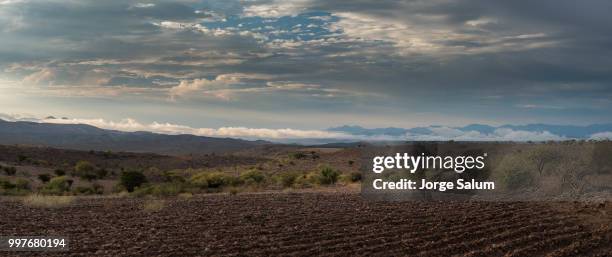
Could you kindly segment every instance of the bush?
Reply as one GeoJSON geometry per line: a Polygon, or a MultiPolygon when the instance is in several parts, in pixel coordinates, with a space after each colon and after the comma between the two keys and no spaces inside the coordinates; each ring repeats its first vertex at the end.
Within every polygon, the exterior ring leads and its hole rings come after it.
{"type": "Polygon", "coordinates": [[[80,187],[76,187],[72,190],[74,194],[79,195],[91,195],[95,194],[95,190],[93,188],[89,187],[78,186],[80,187]]]}
{"type": "Polygon", "coordinates": [[[95,171],[96,178],[100,179],[104,179],[108,174],[108,171],[106,169],[102,168],[95,171]]]}
{"type": "Polygon", "coordinates": [[[21,155],[18,155],[18,162],[20,163],[28,160],[29,158],[27,156],[23,155],[19,154],[21,155]]]}
{"type": "Polygon", "coordinates": [[[16,170],[17,171],[15,167],[2,167],[2,168],[6,174],[8,176],[12,176],[16,174],[16,170]]]}
{"type": "Polygon", "coordinates": [[[201,172],[203,173],[199,173],[192,176],[189,181],[193,186],[204,189],[208,188],[208,173],[201,172]]]}
{"type": "Polygon", "coordinates": [[[15,187],[18,189],[29,190],[30,188],[30,184],[29,180],[22,178],[18,178],[15,182],[15,187]]]}
{"type": "Polygon", "coordinates": [[[66,172],[64,170],[60,169],[55,169],[54,172],[57,176],[62,176],[66,175],[66,172]]]}
{"type": "Polygon", "coordinates": [[[1,179],[0,177],[0,189],[3,189],[8,190],[16,188],[16,185],[7,180],[1,179]]]}
{"type": "Polygon", "coordinates": [[[359,172],[351,172],[349,177],[351,182],[358,182],[362,180],[362,174],[359,172]]]}
{"type": "Polygon", "coordinates": [[[164,183],[165,182],[171,182],[184,183],[186,182],[185,178],[175,171],[164,171],[162,175],[164,183]]]}
{"type": "Polygon", "coordinates": [[[85,179],[89,181],[93,180],[97,178],[97,174],[96,174],[94,165],[87,161],[80,161],[75,165],[74,169],[74,173],[73,175],[83,179],[85,179]]]}
{"type": "Polygon", "coordinates": [[[319,184],[320,179],[319,178],[319,174],[314,172],[312,172],[307,174],[303,174],[299,176],[297,176],[294,182],[294,187],[303,188],[309,188],[316,184],[319,184]]]}
{"type": "Polygon", "coordinates": [[[7,180],[0,179],[0,195],[13,195],[11,196],[25,195],[29,193],[30,192],[29,187],[29,183],[27,180],[23,179],[17,179],[17,180],[14,184],[7,180]]]}
{"type": "Polygon", "coordinates": [[[172,183],[165,183],[152,185],[148,185],[136,188],[133,193],[135,196],[140,197],[151,195],[158,197],[165,197],[176,196],[183,193],[187,193],[189,190],[189,186],[183,183],[174,182],[172,183]]]}
{"type": "Polygon", "coordinates": [[[71,184],[67,181],[69,180],[68,178],[64,176],[59,176],[61,177],[56,177],[50,180],[48,184],[47,184],[41,189],[41,193],[46,194],[56,195],[60,195],[64,193],[65,192],[69,192],[70,190],[71,184]]]}
{"type": "Polygon", "coordinates": [[[256,170],[252,170],[244,172],[240,176],[240,178],[244,183],[249,185],[254,184],[259,184],[263,183],[265,179],[265,175],[260,171],[256,170]]]}
{"type": "Polygon", "coordinates": [[[299,176],[300,175],[294,172],[285,172],[278,175],[277,178],[280,184],[284,187],[292,187],[295,183],[297,179],[299,176]]]}
{"type": "Polygon", "coordinates": [[[136,187],[138,187],[147,182],[146,176],[141,172],[137,171],[127,171],[122,173],[120,177],[120,185],[124,187],[128,192],[133,192],[136,187]]]}
{"type": "Polygon", "coordinates": [[[51,180],[51,176],[48,174],[41,174],[37,176],[39,177],[38,178],[42,183],[46,183],[50,181],[51,180]]]}
{"type": "Polygon", "coordinates": [[[336,171],[329,167],[326,167],[321,170],[319,178],[319,183],[323,185],[331,185],[336,183],[340,174],[336,171]]]}
{"type": "Polygon", "coordinates": [[[297,152],[289,154],[289,157],[295,159],[302,159],[307,157],[308,156],[304,153],[300,152],[297,152]]]}
{"type": "Polygon", "coordinates": [[[104,188],[100,185],[95,183],[90,187],[84,187],[80,186],[73,189],[72,191],[74,194],[81,195],[86,195],[103,194],[104,192],[104,188]]]}
{"type": "Polygon", "coordinates": [[[211,173],[207,172],[203,172],[194,175],[190,180],[191,184],[195,186],[204,189],[219,189],[226,186],[233,186],[239,184],[240,180],[236,178],[222,172],[213,172],[211,173]]]}
{"type": "Polygon", "coordinates": [[[207,178],[208,188],[221,188],[221,187],[234,184],[235,179],[228,175],[220,172],[216,172],[208,174],[207,178]]]}

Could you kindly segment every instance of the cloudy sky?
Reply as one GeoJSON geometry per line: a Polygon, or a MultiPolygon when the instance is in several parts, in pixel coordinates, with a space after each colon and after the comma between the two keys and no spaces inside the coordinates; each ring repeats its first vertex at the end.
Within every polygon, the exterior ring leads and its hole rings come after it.
{"type": "Polygon", "coordinates": [[[101,1],[67,0],[60,1],[0,0],[0,113],[36,117],[53,116],[117,122],[128,119],[144,124],[163,123],[199,128],[239,127],[250,128],[316,130],[347,124],[375,127],[412,127],[438,124],[452,126],[479,123],[492,125],[538,123],[565,124],[612,123],[612,14],[612,2],[604,0],[570,1],[475,1],[429,0],[417,1],[373,0],[292,0],[141,1],[109,0],[101,1]]]}

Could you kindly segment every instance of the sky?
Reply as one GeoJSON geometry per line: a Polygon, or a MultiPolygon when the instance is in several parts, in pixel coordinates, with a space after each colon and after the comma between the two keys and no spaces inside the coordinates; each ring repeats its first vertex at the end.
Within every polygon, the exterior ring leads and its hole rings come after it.
{"type": "Polygon", "coordinates": [[[174,1],[0,0],[0,113],[14,117],[63,117],[113,128],[118,124],[168,125],[217,130],[221,128],[264,129],[278,134],[283,129],[316,132],[331,127],[349,124],[370,127],[460,126],[475,123],[494,125],[540,123],[577,125],[612,122],[612,15],[612,2],[603,0],[479,1],[426,0],[420,1],[379,0],[258,0],[174,1]]]}

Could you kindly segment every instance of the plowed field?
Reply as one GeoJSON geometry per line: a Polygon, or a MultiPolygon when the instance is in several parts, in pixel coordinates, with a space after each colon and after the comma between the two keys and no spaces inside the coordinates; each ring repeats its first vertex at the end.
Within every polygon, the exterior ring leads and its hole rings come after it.
{"type": "MultiPolygon", "coordinates": [[[[54,209],[42,209],[27,207],[16,201],[0,200],[0,236],[16,235],[25,236],[54,235],[69,236],[71,251],[60,253],[26,252],[27,256],[69,255],[76,256],[333,256],[541,256],[612,256],[612,244],[606,224],[593,225],[584,223],[585,216],[568,203],[564,211],[545,203],[439,202],[411,202],[393,203],[365,202],[357,194],[339,193],[272,193],[268,194],[213,195],[194,197],[190,199],[168,199],[160,210],[144,210],[143,206],[148,200],[127,198],[111,199],[80,199],[70,206],[54,209]]],[[[0,252],[0,255],[24,256],[24,252],[0,252]]]]}

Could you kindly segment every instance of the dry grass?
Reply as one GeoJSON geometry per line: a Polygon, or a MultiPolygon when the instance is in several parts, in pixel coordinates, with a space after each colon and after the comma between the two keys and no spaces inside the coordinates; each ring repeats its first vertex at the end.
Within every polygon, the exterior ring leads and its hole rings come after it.
{"type": "Polygon", "coordinates": [[[35,194],[33,195],[29,195],[22,198],[22,203],[27,206],[39,208],[59,208],[68,206],[75,201],[76,197],[72,196],[48,196],[35,194]]]}
{"type": "Polygon", "coordinates": [[[194,196],[193,195],[192,193],[182,193],[178,195],[179,198],[184,199],[190,199],[194,196]]]}
{"type": "Polygon", "coordinates": [[[157,200],[148,200],[144,202],[142,209],[146,212],[156,212],[161,210],[165,208],[166,206],[166,201],[164,200],[159,200],[155,199],[157,200]]]}

